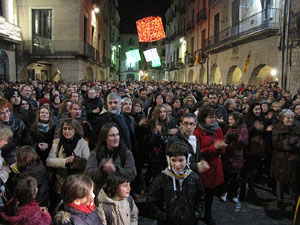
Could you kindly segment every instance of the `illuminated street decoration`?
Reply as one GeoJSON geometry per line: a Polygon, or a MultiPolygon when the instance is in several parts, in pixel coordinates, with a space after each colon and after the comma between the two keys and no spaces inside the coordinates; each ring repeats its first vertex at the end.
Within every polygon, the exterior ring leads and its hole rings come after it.
{"type": "Polygon", "coordinates": [[[161,63],[160,58],[155,58],[157,59],[152,60],[152,67],[157,67],[161,66],[161,63]]]}
{"type": "Polygon", "coordinates": [[[134,50],[127,51],[126,54],[127,61],[130,62],[134,63],[141,60],[140,53],[139,55],[139,51],[138,49],[134,49],[134,50]]]}
{"type": "Polygon", "coordinates": [[[165,38],[165,34],[161,17],[147,17],[140,20],[136,21],[137,29],[139,38],[139,42],[152,42],[165,38]]]}
{"type": "Polygon", "coordinates": [[[146,61],[149,62],[155,59],[159,58],[158,51],[157,53],[157,48],[153,48],[148,50],[147,50],[143,52],[145,57],[146,61]]]}

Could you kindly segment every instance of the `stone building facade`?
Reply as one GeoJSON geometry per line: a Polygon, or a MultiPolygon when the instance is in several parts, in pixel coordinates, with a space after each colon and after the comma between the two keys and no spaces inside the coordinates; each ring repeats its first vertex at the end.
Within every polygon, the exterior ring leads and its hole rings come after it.
{"type": "MultiPolygon", "coordinates": [[[[82,0],[78,1],[68,0],[56,0],[52,1],[36,0],[19,0],[18,5],[19,27],[20,25],[23,40],[23,44],[19,52],[19,59],[18,68],[19,80],[37,79],[44,80],[64,80],[68,81],[89,80],[102,80],[110,78],[111,53],[110,41],[112,37],[110,31],[112,23],[111,16],[116,13],[117,1],[82,0]]],[[[119,23],[117,14],[114,22],[119,23]]]]}
{"type": "Polygon", "coordinates": [[[282,1],[275,0],[185,0],[185,1],[173,0],[169,9],[166,14],[167,28],[167,37],[166,76],[171,80],[190,82],[225,84],[247,84],[264,85],[274,83],[281,85],[282,75],[282,53],[279,47],[281,39],[282,19],[284,14],[282,1]],[[249,61],[248,66],[245,67],[246,61],[249,61]],[[186,22],[180,25],[180,21],[186,22]]]}
{"type": "Polygon", "coordinates": [[[17,72],[16,67],[17,62],[16,59],[16,54],[17,50],[22,42],[20,28],[18,25],[17,14],[17,7],[18,1],[14,0],[12,1],[0,1],[0,80],[9,81],[15,81],[17,72]]]}

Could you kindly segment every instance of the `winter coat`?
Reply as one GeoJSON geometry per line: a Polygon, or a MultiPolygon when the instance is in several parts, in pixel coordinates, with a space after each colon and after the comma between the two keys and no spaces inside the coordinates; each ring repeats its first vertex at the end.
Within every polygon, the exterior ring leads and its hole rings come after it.
{"type": "Polygon", "coordinates": [[[103,223],[98,213],[97,209],[95,209],[90,213],[86,213],[64,205],[62,208],[64,210],[59,211],[55,216],[53,220],[53,224],[56,225],[103,225],[103,223]]]}
{"type": "Polygon", "coordinates": [[[273,128],[272,132],[273,148],[274,148],[272,161],[271,164],[271,176],[277,180],[283,183],[290,184],[295,184],[299,175],[299,171],[297,171],[297,165],[300,161],[300,128],[294,124],[290,127],[285,126],[281,123],[273,128]],[[292,155],[297,156],[292,161],[291,157],[292,155]],[[294,139],[294,141],[291,140],[294,139]]]}
{"type": "Polygon", "coordinates": [[[3,158],[10,164],[13,164],[15,161],[15,156],[14,154],[16,149],[23,145],[29,144],[31,143],[31,139],[28,132],[26,127],[23,121],[18,119],[14,119],[12,114],[8,123],[1,121],[0,122],[1,123],[7,125],[11,129],[13,133],[13,137],[9,139],[7,144],[1,149],[3,158]]]}
{"type": "Polygon", "coordinates": [[[19,179],[23,178],[27,176],[31,176],[35,178],[37,181],[38,187],[38,191],[36,197],[36,201],[38,202],[39,206],[44,206],[48,207],[49,205],[48,183],[48,173],[45,167],[41,162],[40,164],[36,165],[28,166],[24,169],[18,168],[20,173],[17,173],[14,180],[14,184],[17,184],[19,179]]]}
{"type": "Polygon", "coordinates": [[[97,198],[98,198],[99,205],[98,209],[104,225],[138,225],[138,209],[133,200],[132,201],[132,207],[130,204],[129,200],[126,198],[122,200],[118,201],[119,200],[114,200],[107,196],[103,189],[101,189],[97,198]],[[111,211],[111,215],[108,215],[106,211],[105,213],[104,205],[106,205],[111,211]],[[111,223],[107,223],[112,219],[111,223]],[[108,217],[112,217],[109,220],[108,217]]]}
{"type": "Polygon", "coordinates": [[[199,150],[200,147],[199,144],[198,140],[196,139],[197,144],[195,153],[192,146],[188,141],[183,135],[180,129],[179,129],[176,134],[171,137],[168,141],[166,149],[167,149],[174,143],[181,143],[186,145],[189,150],[190,155],[191,153],[190,162],[190,168],[196,173],[198,173],[198,170],[197,163],[204,159],[203,158],[199,150]]]}
{"type": "Polygon", "coordinates": [[[50,214],[47,212],[41,212],[40,208],[37,202],[32,202],[18,207],[19,212],[17,216],[10,216],[6,215],[3,211],[1,214],[2,219],[5,221],[5,224],[10,223],[8,224],[19,225],[50,225],[52,220],[50,214]]]}
{"type": "Polygon", "coordinates": [[[204,196],[204,190],[201,181],[197,173],[192,172],[184,179],[179,180],[175,178],[171,175],[168,168],[161,173],[157,176],[154,179],[149,190],[148,195],[147,201],[149,208],[149,216],[154,219],[158,220],[158,225],[194,225],[200,220],[203,200],[204,196]],[[174,182],[175,182],[176,190],[174,190],[174,182]],[[173,177],[175,180],[173,182],[173,177]]]}
{"type": "MultiPolygon", "coordinates": [[[[122,142],[128,147],[125,140],[126,134],[125,135],[123,130],[122,130],[120,125],[115,117],[116,115],[109,112],[106,112],[100,116],[93,128],[93,132],[94,131],[91,136],[89,142],[90,149],[94,149],[96,146],[96,142],[98,138],[99,134],[100,131],[103,125],[107,123],[114,123],[116,124],[119,131],[122,142]]],[[[134,124],[134,118],[130,117],[130,120],[126,119],[125,120],[127,124],[130,133],[131,143],[132,144],[133,144],[132,141],[135,137],[134,136],[134,132],[135,128],[134,124]],[[133,122],[131,121],[132,119],[133,121],[133,122]]]]}
{"type": "Polygon", "coordinates": [[[33,124],[30,129],[30,134],[32,141],[31,145],[36,151],[44,165],[46,165],[46,160],[48,156],[53,143],[55,127],[53,125],[52,129],[49,129],[49,131],[45,133],[43,132],[38,131],[38,125],[34,124],[33,124]],[[45,150],[41,150],[38,145],[40,143],[46,143],[48,144],[48,148],[45,150]]]}
{"type": "Polygon", "coordinates": [[[56,177],[55,188],[58,193],[60,193],[60,189],[65,178],[69,175],[82,172],[85,169],[87,161],[90,155],[90,151],[88,145],[88,144],[82,137],[78,142],[73,152],[75,156],[75,157],[72,163],[68,164],[66,164],[66,155],[64,151],[62,144],[59,149],[59,139],[54,139],[51,150],[48,157],[46,161],[48,167],[51,167],[56,168],[56,177]]]}
{"type": "Polygon", "coordinates": [[[213,144],[218,140],[224,140],[222,129],[220,128],[214,132],[214,138],[212,143],[211,144],[212,136],[212,135],[203,130],[198,126],[195,130],[194,134],[197,138],[200,146],[200,151],[204,159],[209,163],[210,169],[200,174],[201,179],[205,188],[213,188],[223,183],[224,179],[223,171],[222,166],[222,161],[220,156],[225,153],[225,150],[216,149],[213,144]]]}
{"type": "Polygon", "coordinates": [[[223,169],[227,172],[233,173],[237,173],[241,172],[242,168],[243,168],[244,152],[245,149],[248,144],[248,131],[246,126],[242,125],[241,127],[237,128],[230,127],[227,131],[225,137],[226,142],[228,146],[225,153],[222,157],[223,165],[223,169]]]}
{"type": "MultiPolygon", "coordinates": [[[[103,164],[105,160],[110,159],[106,152],[108,151],[105,146],[101,146],[98,148],[94,149],[91,153],[86,166],[85,173],[90,176],[93,180],[95,184],[95,193],[98,193],[106,181],[108,175],[103,169],[103,164]]],[[[131,181],[133,181],[137,174],[134,160],[132,152],[127,148],[121,144],[120,144],[118,148],[114,149],[115,153],[112,159],[113,163],[115,166],[117,171],[119,171],[128,175],[131,181]]]]}
{"type": "Polygon", "coordinates": [[[84,106],[86,110],[87,120],[92,124],[96,120],[99,115],[100,112],[102,111],[103,105],[102,101],[98,98],[93,99],[89,98],[87,98],[83,103],[82,105],[84,106]],[[97,108],[99,108],[99,113],[93,113],[92,111],[97,108]]]}

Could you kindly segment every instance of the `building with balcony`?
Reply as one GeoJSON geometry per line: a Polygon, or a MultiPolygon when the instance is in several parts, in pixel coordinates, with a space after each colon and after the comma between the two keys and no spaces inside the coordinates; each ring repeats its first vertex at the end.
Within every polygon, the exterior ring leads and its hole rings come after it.
{"type": "MultiPolygon", "coordinates": [[[[186,50],[183,56],[177,57],[183,59],[184,67],[180,69],[179,76],[170,76],[170,80],[193,82],[225,84],[253,84],[258,85],[281,81],[282,59],[282,53],[278,48],[281,38],[281,24],[284,13],[283,12],[281,1],[277,0],[255,0],[251,1],[233,0],[188,0],[186,3],[186,32],[184,38],[186,45],[186,50]],[[250,56],[250,61],[246,69],[245,62],[249,54],[250,56]],[[272,70],[277,71],[277,75],[271,75],[272,70]]],[[[167,30],[172,30],[172,24],[167,22],[167,30]]],[[[167,33],[167,39],[171,38],[171,33],[167,33]]],[[[166,18],[170,17],[169,10],[166,14],[166,18]]],[[[173,0],[171,4],[176,4],[176,0],[173,0]]],[[[167,62],[171,61],[168,57],[167,62]]]]}
{"type": "Polygon", "coordinates": [[[184,66],[185,59],[185,55],[188,54],[186,35],[187,35],[186,13],[187,7],[187,0],[172,0],[170,6],[165,15],[166,21],[166,56],[165,60],[166,78],[167,80],[176,81],[184,81],[184,76],[186,70],[184,66]]]}
{"type": "Polygon", "coordinates": [[[103,1],[95,0],[76,1],[70,0],[57,0],[53,1],[37,0],[19,0],[18,4],[19,24],[21,28],[23,43],[19,51],[18,66],[19,80],[37,79],[59,81],[57,80],[76,81],[83,79],[88,81],[109,79],[110,69],[111,50],[110,45],[110,28],[111,26],[110,19],[116,7],[117,1],[112,2],[108,0],[103,1]]]}
{"type": "Polygon", "coordinates": [[[0,80],[9,81],[16,81],[16,63],[17,65],[16,56],[16,52],[18,48],[22,42],[20,28],[18,25],[17,8],[18,0],[14,0],[12,1],[0,1],[0,80]]]}

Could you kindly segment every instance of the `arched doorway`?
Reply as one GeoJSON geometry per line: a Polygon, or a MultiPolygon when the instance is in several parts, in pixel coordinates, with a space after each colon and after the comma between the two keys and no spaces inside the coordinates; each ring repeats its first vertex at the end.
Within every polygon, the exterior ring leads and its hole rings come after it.
{"type": "Polygon", "coordinates": [[[8,57],[5,51],[1,50],[0,51],[0,80],[8,81],[9,76],[8,72],[9,74],[9,62],[8,57]]]}
{"type": "Polygon", "coordinates": [[[97,76],[97,80],[105,80],[105,78],[104,71],[102,70],[100,70],[97,76]]]}
{"type": "Polygon", "coordinates": [[[258,86],[261,85],[266,85],[270,82],[276,81],[275,82],[279,81],[278,80],[278,76],[276,74],[272,75],[271,72],[274,69],[268,65],[264,64],[261,64],[255,68],[251,74],[249,81],[249,84],[258,86]]]}
{"type": "Polygon", "coordinates": [[[199,76],[199,82],[204,84],[205,82],[205,70],[203,66],[201,66],[199,76]]]}
{"type": "Polygon", "coordinates": [[[62,80],[62,76],[61,73],[57,67],[46,61],[38,61],[34,63],[32,63],[24,67],[21,71],[18,78],[20,80],[28,81],[29,80],[39,80],[43,81],[47,80],[52,81],[58,81],[62,80]]]}
{"type": "Polygon", "coordinates": [[[195,80],[194,71],[192,70],[191,69],[188,75],[188,82],[191,83],[195,82],[195,80]]]}
{"type": "Polygon", "coordinates": [[[242,84],[242,72],[240,68],[234,65],[234,66],[231,67],[228,72],[227,79],[226,83],[228,84],[239,85],[241,82],[242,84]]]}
{"type": "Polygon", "coordinates": [[[89,81],[94,81],[93,71],[91,67],[89,65],[86,69],[85,76],[84,75],[84,80],[89,81]]]}
{"type": "Polygon", "coordinates": [[[179,73],[175,72],[174,79],[174,81],[178,82],[178,74],[179,73]]]}
{"type": "Polygon", "coordinates": [[[213,64],[211,68],[210,77],[209,75],[210,82],[208,83],[214,84],[212,83],[220,84],[221,79],[221,75],[219,67],[217,64],[213,64]]]}

